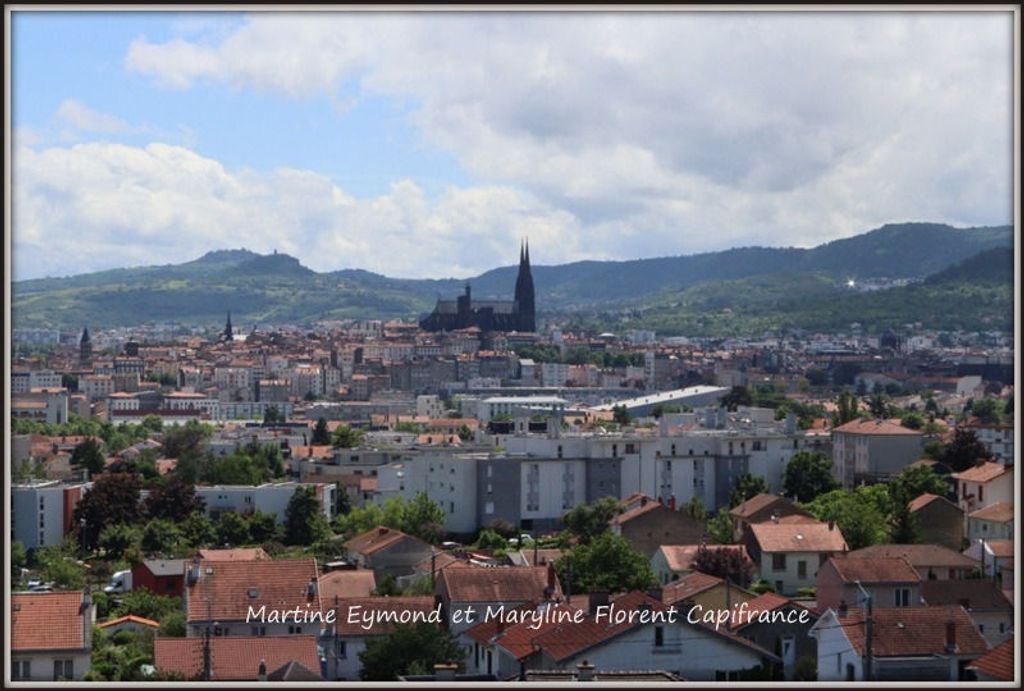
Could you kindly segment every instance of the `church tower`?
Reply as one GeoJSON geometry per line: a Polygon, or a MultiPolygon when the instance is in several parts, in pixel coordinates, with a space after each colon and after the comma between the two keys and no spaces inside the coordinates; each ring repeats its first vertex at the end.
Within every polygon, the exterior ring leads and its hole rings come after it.
{"type": "Polygon", "coordinates": [[[228,311],[226,325],[222,336],[222,340],[230,343],[233,339],[233,329],[232,327],[230,311],[228,311]]]}
{"type": "Polygon", "coordinates": [[[528,239],[525,244],[521,245],[520,263],[515,288],[515,299],[518,304],[518,330],[524,332],[536,332],[535,309],[535,293],[530,264],[528,239]]]}
{"type": "Polygon", "coordinates": [[[92,365],[92,347],[91,340],[87,326],[83,330],[80,340],[79,365],[85,367],[92,365]]]}

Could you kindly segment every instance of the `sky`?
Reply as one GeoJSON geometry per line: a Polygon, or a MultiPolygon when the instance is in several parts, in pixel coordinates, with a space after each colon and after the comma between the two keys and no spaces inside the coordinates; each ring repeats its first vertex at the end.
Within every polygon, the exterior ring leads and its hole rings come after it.
{"type": "Polygon", "coordinates": [[[357,267],[395,277],[466,277],[517,261],[520,238],[529,237],[533,264],[681,255],[752,245],[808,247],[896,222],[927,221],[966,227],[1012,223],[1012,16],[1011,12],[250,12],[14,12],[12,21],[13,271],[15,280],[191,260],[216,248],[286,252],[317,272],[357,267]]]}

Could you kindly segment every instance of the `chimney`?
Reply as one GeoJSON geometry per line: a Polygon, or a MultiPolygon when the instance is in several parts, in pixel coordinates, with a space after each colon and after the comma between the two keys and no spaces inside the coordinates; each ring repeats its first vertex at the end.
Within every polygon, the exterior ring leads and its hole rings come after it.
{"type": "Polygon", "coordinates": [[[609,592],[606,590],[598,590],[590,593],[589,598],[589,615],[596,615],[597,608],[603,605],[607,605],[609,601],[609,592]]]}
{"type": "Polygon", "coordinates": [[[845,618],[848,614],[848,606],[844,598],[839,604],[837,613],[840,618],[845,618]]]}
{"type": "Polygon", "coordinates": [[[317,582],[316,577],[311,577],[306,590],[307,600],[312,600],[316,597],[317,593],[317,582]]]}
{"type": "Polygon", "coordinates": [[[828,523],[829,530],[830,532],[835,530],[835,521],[831,519],[828,523]]]}
{"type": "Polygon", "coordinates": [[[668,506],[670,510],[675,511],[676,509],[676,499],[675,495],[671,495],[669,498],[668,506]]]}
{"type": "Polygon", "coordinates": [[[434,665],[434,671],[435,681],[447,681],[451,682],[455,680],[458,665],[452,661],[447,663],[439,663],[434,665]]]}
{"type": "Polygon", "coordinates": [[[952,654],[957,652],[958,648],[956,638],[956,625],[955,621],[950,621],[946,623],[946,652],[952,654]]]}
{"type": "Polygon", "coordinates": [[[262,682],[267,681],[267,669],[265,659],[261,659],[258,668],[257,682],[258,681],[262,682]]]}
{"type": "Polygon", "coordinates": [[[642,507],[647,505],[648,499],[646,496],[642,496],[640,500],[640,506],[642,507]]]}
{"type": "Polygon", "coordinates": [[[593,681],[594,665],[585,660],[577,665],[577,681],[593,681]]]}

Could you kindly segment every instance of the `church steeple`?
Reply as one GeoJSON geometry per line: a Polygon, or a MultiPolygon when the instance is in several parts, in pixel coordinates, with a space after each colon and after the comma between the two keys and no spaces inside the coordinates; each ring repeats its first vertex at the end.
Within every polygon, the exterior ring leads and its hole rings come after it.
{"type": "Polygon", "coordinates": [[[515,299],[518,304],[519,324],[518,331],[531,332],[536,331],[535,316],[535,300],[533,279],[530,265],[528,239],[521,242],[520,261],[515,290],[515,299]]]}
{"type": "Polygon", "coordinates": [[[90,335],[87,326],[84,326],[80,341],[79,362],[81,366],[87,366],[91,365],[92,359],[92,347],[90,335]]]}
{"type": "Polygon", "coordinates": [[[223,333],[222,339],[225,341],[229,341],[233,340],[233,329],[231,319],[230,311],[228,311],[225,329],[223,333]]]}

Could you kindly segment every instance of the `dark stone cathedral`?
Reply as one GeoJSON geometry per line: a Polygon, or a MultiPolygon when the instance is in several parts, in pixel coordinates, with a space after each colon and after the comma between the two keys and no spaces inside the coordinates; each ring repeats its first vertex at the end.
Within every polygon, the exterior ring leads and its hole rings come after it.
{"type": "Polygon", "coordinates": [[[438,300],[432,313],[420,321],[420,328],[427,331],[451,331],[475,326],[484,331],[531,332],[536,331],[535,310],[535,294],[530,265],[528,242],[521,247],[519,268],[515,286],[514,301],[473,301],[468,283],[465,289],[465,293],[454,300],[438,300]]]}

